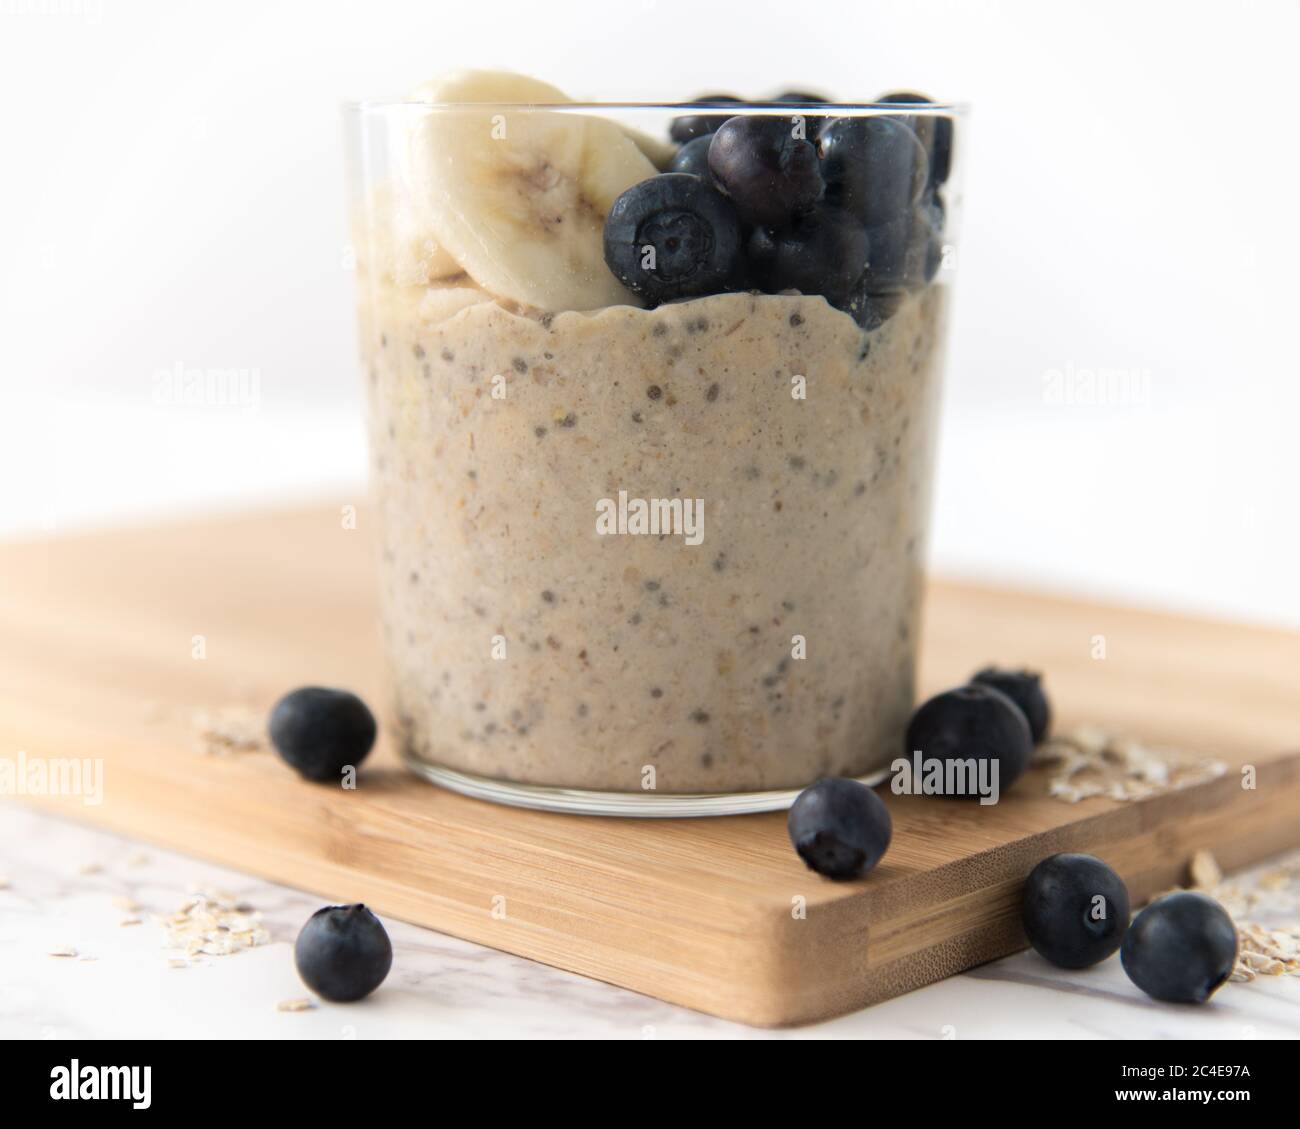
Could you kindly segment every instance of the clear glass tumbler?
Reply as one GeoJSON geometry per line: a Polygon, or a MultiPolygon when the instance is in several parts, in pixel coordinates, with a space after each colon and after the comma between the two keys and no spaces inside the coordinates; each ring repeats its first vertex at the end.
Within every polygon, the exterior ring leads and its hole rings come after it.
{"type": "Polygon", "coordinates": [[[778,809],[821,776],[872,777],[900,753],[913,697],[918,622],[958,189],[962,109],[946,104],[408,104],[347,107],[363,371],[368,393],[384,636],[391,669],[394,725],[411,769],[442,786],[503,803],[558,810],[643,816],[708,815],[778,809]],[[668,140],[673,132],[713,138],[687,152],[668,140]],[[791,133],[768,166],[776,124],[791,133]],[[708,133],[730,116],[743,124],[708,133]]]}

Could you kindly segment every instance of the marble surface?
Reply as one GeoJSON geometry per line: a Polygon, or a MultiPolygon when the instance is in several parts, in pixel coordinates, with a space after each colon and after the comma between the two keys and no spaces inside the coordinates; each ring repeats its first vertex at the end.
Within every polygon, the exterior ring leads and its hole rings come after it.
{"type": "MultiPolygon", "coordinates": [[[[401,922],[386,921],[395,947],[394,969],[383,987],[365,1002],[294,1012],[277,1011],[277,1002],[307,997],[293,967],[291,945],[302,922],[323,902],[317,897],[5,803],[0,810],[0,1036],[10,1038],[121,1037],[359,1038],[432,1037],[612,1038],[975,1038],[1002,1037],[1251,1039],[1300,1036],[1300,977],[1269,977],[1226,985],[1207,1006],[1175,1007],[1148,1000],[1125,978],[1116,956],[1085,973],[1056,970],[1029,951],[840,1019],[794,1030],[768,1031],[748,1028],[401,922]],[[174,913],[196,887],[221,889],[262,912],[270,943],[234,955],[204,958],[186,968],[170,968],[162,927],[149,916],[174,913]],[[123,927],[122,898],[139,902],[141,923],[123,927]],[[64,947],[77,950],[75,957],[49,955],[64,947]]],[[[1286,895],[1294,906],[1299,880],[1286,895]]]]}

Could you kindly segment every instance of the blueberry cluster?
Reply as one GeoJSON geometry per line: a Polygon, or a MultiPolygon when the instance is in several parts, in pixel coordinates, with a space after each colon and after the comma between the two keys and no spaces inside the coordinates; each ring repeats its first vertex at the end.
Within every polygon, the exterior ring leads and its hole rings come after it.
{"type": "MultiPolygon", "coordinates": [[[[668,171],[629,187],[612,206],[604,230],[604,257],[615,277],[650,304],[733,290],[819,294],[870,330],[893,314],[903,294],[929,283],[940,266],[945,210],[941,191],[952,165],[953,119],[901,113],[866,117],[834,117],[813,113],[727,115],[725,109],[741,100],[724,94],[698,100],[725,112],[692,114],[674,119],[669,134],[680,145],[668,171]]],[[[815,94],[791,90],[773,103],[824,108],[826,100],[815,94]]],[[[927,104],[922,95],[898,93],[882,96],[881,104],[927,104]]]]}
{"type": "Polygon", "coordinates": [[[1156,898],[1130,922],[1129,894],[1123,880],[1101,860],[1085,854],[1057,854],[1041,861],[1026,879],[1022,904],[1022,923],[1032,947],[1050,962],[1061,967],[1079,969],[1092,966],[1119,950],[1123,970],[1134,984],[1156,1000],[1183,1003],[1203,1003],[1229,978],[1237,957],[1237,929],[1223,907],[1204,894],[1183,890],[1156,898]]]}
{"type": "MultiPolygon", "coordinates": [[[[1022,670],[1000,670],[990,666],[976,673],[968,684],[933,696],[916,709],[906,730],[903,753],[906,758],[919,753],[925,766],[931,761],[945,762],[953,759],[997,762],[1000,789],[1005,790],[1028,768],[1034,745],[1046,737],[1052,713],[1038,674],[1022,670]]],[[[954,791],[949,795],[970,798],[975,791],[954,791]]]]}

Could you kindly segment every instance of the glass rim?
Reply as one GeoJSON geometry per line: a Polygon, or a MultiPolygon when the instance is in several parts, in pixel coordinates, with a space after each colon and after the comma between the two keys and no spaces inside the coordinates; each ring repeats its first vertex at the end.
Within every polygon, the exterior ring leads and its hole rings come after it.
{"type": "Polygon", "coordinates": [[[970,114],[970,104],[966,102],[828,102],[802,103],[780,102],[751,102],[739,103],[708,101],[674,102],[616,101],[596,101],[553,103],[543,102],[434,102],[408,99],[378,100],[347,100],[341,105],[346,114],[363,114],[394,110],[501,112],[547,112],[574,113],[648,111],[672,112],[678,115],[702,113],[736,116],[772,115],[774,111],[791,116],[869,116],[901,115],[917,117],[964,117],[970,114]]]}

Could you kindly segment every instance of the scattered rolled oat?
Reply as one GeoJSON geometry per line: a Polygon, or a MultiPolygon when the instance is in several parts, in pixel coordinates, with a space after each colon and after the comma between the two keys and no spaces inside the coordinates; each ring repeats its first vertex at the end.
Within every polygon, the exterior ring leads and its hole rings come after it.
{"type": "Polygon", "coordinates": [[[247,706],[230,706],[215,709],[194,711],[193,720],[197,747],[203,754],[214,755],[260,750],[265,747],[265,719],[247,706]]]}
{"type": "Polygon", "coordinates": [[[1120,801],[1138,800],[1164,792],[1188,787],[1223,775],[1228,769],[1224,763],[1184,752],[1147,747],[1132,737],[1108,734],[1094,727],[1080,727],[1048,739],[1035,750],[1033,763],[1056,766],[1048,785],[1048,794],[1069,804],[1097,796],[1104,796],[1120,801]]]}
{"type": "Polygon", "coordinates": [[[119,926],[123,927],[139,925],[142,924],[142,919],[135,917],[128,917],[119,921],[119,926]]]}
{"type": "Polygon", "coordinates": [[[173,958],[168,960],[168,966],[173,969],[180,969],[187,968],[191,965],[189,961],[181,958],[173,958]]]}
{"type": "Polygon", "coordinates": [[[87,876],[99,874],[104,870],[102,864],[92,862],[82,865],[79,869],[79,873],[87,876]]]}
{"type": "Polygon", "coordinates": [[[141,908],[138,902],[131,898],[123,896],[114,897],[112,904],[117,908],[128,914],[134,913],[141,908]]]}
{"type": "Polygon", "coordinates": [[[245,905],[236,903],[233,895],[223,892],[199,893],[186,899],[178,911],[160,920],[166,932],[165,948],[183,950],[187,956],[225,956],[266,943],[270,940],[267,930],[262,926],[260,914],[245,905]]]}
{"type": "Polygon", "coordinates": [[[1219,885],[1223,880],[1223,874],[1212,854],[1204,850],[1199,850],[1193,855],[1189,867],[1189,875],[1193,889],[1210,889],[1219,885]]]}
{"type": "Polygon", "coordinates": [[[49,950],[48,955],[61,958],[74,958],[78,956],[78,951],[75,947],[67,946],[63,946],[49,950]]]}
{"type": "Polygon", "coordinates": [[[305,998],[296,998],[279,1001],[276,1005],[276,1010],[283,1012],[299,1012],[314,1009],[316,1005],[312,1000],[305,998]]]}

